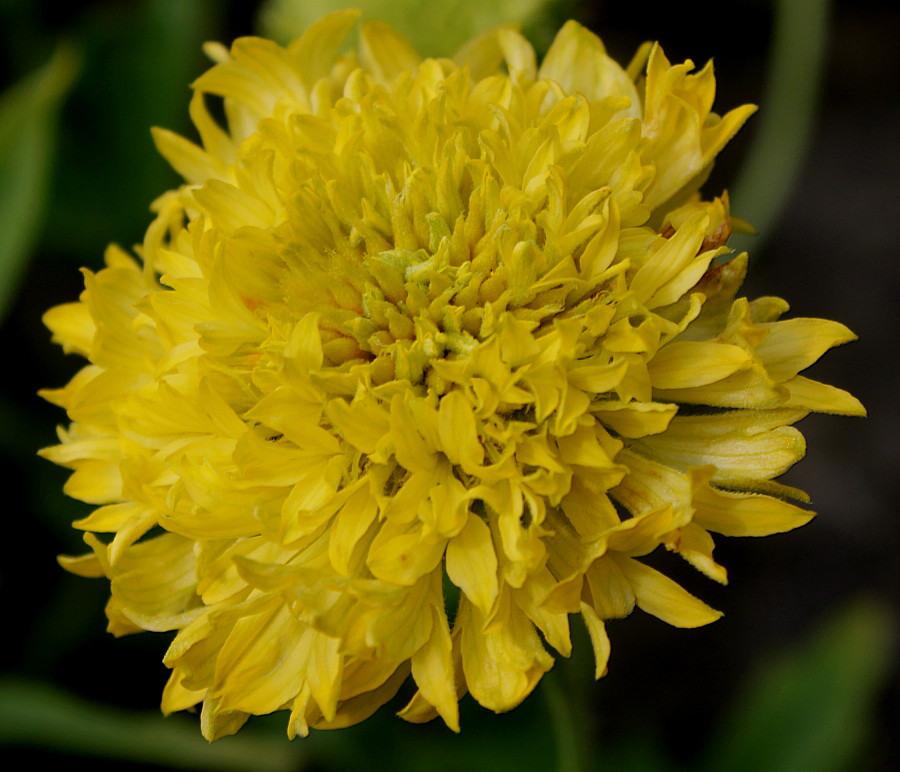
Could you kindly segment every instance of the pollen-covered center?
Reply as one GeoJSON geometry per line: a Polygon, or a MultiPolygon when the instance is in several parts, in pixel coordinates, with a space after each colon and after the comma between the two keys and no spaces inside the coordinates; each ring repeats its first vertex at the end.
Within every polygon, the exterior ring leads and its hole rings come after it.
{"type": "MultiPolygon", "coordinates": [[[[276,202],[282,220],[271,230],[270,283],[261,297],[241,294],[247,308],[294,323],[310,311],[317,313],[326,363],[348,367],[367,362],[373,384],[402,379],[413,384],[427,382],[433,359],[462,357],[493,333],[496,321],[506,310],[534,327],[576,303],[596,288],[578,277],[578,267],[585,268],[585,246],[608,222],[610,186],[587,192],[566,184],[568,167],[583,149],[591,118],[584,97],[562,95],[548,80],[512,87],[508,78],[495,77],[473,84],[468,71],[435,61],[422,63],[417,78],[399,82],[391,93],[358,71],[327,115],[294,115],[285,120],[263,120],[257,139],[259,154],[271,154],[272,189],[291,193],[276,202]]],[[[595,259],[599,244],[596,239],[588,258],[595,259]]]]}

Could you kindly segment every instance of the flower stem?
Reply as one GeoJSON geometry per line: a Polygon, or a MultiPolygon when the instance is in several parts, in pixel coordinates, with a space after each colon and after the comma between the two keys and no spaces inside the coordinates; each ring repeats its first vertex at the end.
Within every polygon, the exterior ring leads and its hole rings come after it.
{"type": "Polygon", "coordinates": [[[542,692],[546,702],[556,742],[556,772],[587,772],[590,747],[586,717],[588,712],[582,698],[583,690],[569,687],[565,665],[566,661],[557,661],[553,670],[544,676],[542,684],[542,692]]]}

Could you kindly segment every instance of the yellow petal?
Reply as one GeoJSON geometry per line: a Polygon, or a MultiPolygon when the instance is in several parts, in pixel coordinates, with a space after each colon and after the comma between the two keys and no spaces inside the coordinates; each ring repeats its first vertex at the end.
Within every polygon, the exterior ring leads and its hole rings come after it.
{"type": "Polygon", "coordinates": [[[601,619],[619,618],[628,616],[634,608],[635,602],[635,592],[617,562],[610,557],[601,557],[592,564],[585,575],[590,596],[589,604],[596,612],[601,619]]]}
{"type": "Polygon", "coordinates": [[[510,27],[500,27],[497,31],[497,38],[512,77],[533,80],[536,75],[536,60],[534,50],[525,38],[516,30],[510,27]]]}
{"type": "Polygon", "coordinates": [[[339,696],[341,688],[341,677],[343,665],[343,657],[340,651],[340,640],[320,634],[314,634],[309,654],[309,665],[306,671],[311,694],[318,705],[326,721],[333,721],[336,717],[339,696]]]}
{"type": "Polygon", "coordinates": [[[684,472],[629,449],[625,449],[617,459],[627,467],[628,473],[618,485],[609,492],[613,497],[635,515],[640,515],[671,506],[690,513],[693,491],[699,480],[705,482],[713,472],[710,468],[700,469],[684,472]]]}
{"type": "Polygon", "coordinates": [[[504,60],[504,54],[499,41],[498,32],[502,29],[512,27],[497,27],[473,38],[464,44],[453,57],[455,63],[461,66],[468,66],[473,79],[477,81],[481,80],[497,73],[504,60]]]}
{"type": "Polygon", "coordinates": [[[59,305],[45,312],[42,318],[43,323],[53,332],[53,341],[62,345],[67,354],[73,352],[87,357],[91,349],[96,326],[86,305],[80,302],[59,305]]]}
{"type": "Polygon", "coordinates": [[[856,339],[855,335],[844,325],[828,320],[804,318],[798,318],[761,325],[769,334],[756,350],[771,377],[777,381],[787,380],[816,361],[830,348],[856,339]]]}
{"type": "Polygon", "coordinates": [[[366,563],[375,576],[386,581],[407,586],[414,584],[419,578],[432,571],[440,561],[444,551],[446,540],[435,537],[427,539],[423,537],[422,526],[419,522],[408,530],[403,526],[394,527],[389,523],[382,527],[372,544],[366,563]]]}
{"type": "Polygon", "coordinates": [[[702,416],[674,417],[666,433],[634,441],[633,450],[681,470],[711,465],[715,467],[712,479],[717,482],[745,480],[768,480],[781,474],[805,454],[805,442],[798,430],[786,425],[802,418],[805,412],[793,409],[766,411],[742,411],[702,416]]]}
{"type": "Polygon", "coordinates": [[[211,155],[196,145],[171,131],[162,128],[154,127],[152,131],[153,140],[157,149],[169,163],[175,171],[191,184],[201,184],[212,178],[226,178],[228,174],[227,167],[217,158],[211,155]]]}
{"type": "Polygon", "coordinates": [[[476,515],[470,514],[462,531],[448,542],[446,556],[446,569],[449,579],[460,588],[474,605],[486,616],[490,614],[498,594],[497,561],[489,526],[476,515]]]}
{"type": "Polygon", "coordinates": [[[332,524],[329,535],[329,558],[333,567],[342,575],[349,575],[352,565],[356,562],[355,558],[360,549],[366,546],[361,540],[374,521],[377,514],[377,502],[364,485],[345,503],[332,524]]]}
{"type": "Polygon", "coordinates": [[[409,673],[408,666],[401,666],[396,671],[384,684],[373,690],[341,702],[330,720],[318,719],[311,725],[317,728],[328,729],[338,729],[353,725],[368,718],[380,707],[392,699],[399,690],[407,678],[409,673]]]}
{"type": "Polygon", "coordinates": [[[627,364],[621,360],[617,360],[607,365],[597,365],[587,364],[571,368],[568,373],[568,381],[573,387],[598,394],[602,394],[612,390],[621,382],[627,372],[627,364]]]}
{"type": "Polygon", "coordinates": [[[204,738],[211,742],[222,737],[235,734],[249,718],[249,713],[238,711],[221,711],[218,706],[220,699],[207,697],[202,704],[200,719],[201,732],[204,738]]]}
{"type": "Polygon", "coordinates": [[[360,32],[360,59],[363,66],[379,83],[388,84],[401,73],[407,71],[414,72],[422,60],[407,40],[389,25],[377,20],[368,20],[362,26],[360,32]]]}
{"type": "Polygon", "coordinates": [[[95,553],[91,552],[78,556],[72,556],[60,555],[57,559],[60,565],[66,570],[74,574],[88,578],[98,578],[105,575],[103,568],[95,553]]]}
{"type": "Polygon", "coordinates": [[[713,555],[714,542],[708,532],[696,522],[691,522],[681,527],[667,539],[667,548],[675,551],[697,569],[713,580],[723,584],[727,584],[727,573],[724,567],[715,562],[713,555]]]}
{"type": "Polygon", "coordinates": [[[645,555],[654,550],[661,542],[663,536],[680,527],[684,524],[684,515],[676,520],[675,509],[670,505],[661,509],[649,512],[627,519],[619,526],[611,530],[607,537],[608,549],[622,554],[635,555],[645,555]]]}
{"type": "Polygon", "coordinates": [[[108,570],[112,581],[112,594],[120,604],[124,614],[145,629],[163,631],[182,627],[200,611],[195,605],[197,580],[196,575],[196,561],[192,541],[177,535],[168,533],[128,547],[108,570]]]}
{"type": "Polygon", "coordinates": [[[750,367],[753,361],[750,355],[738,346],[710,342],[688,341],[676,341],[661,348],[648,364],[648,370],[655,389],[675,389],[702,386],[722,380],[740,370],[750,367]]]}
{"type": "Polygon", "coordinates": [[[311,656],[309,637],[287,608],[276,608],[238,620],[221,650],[217,663],[217,676],[212,689],[218,701],[219,710],[263,714],[279,708],[293,699],[300,689],[306,665],[311,656]],[[240,683],[241,689],[233,688],[240,683]]]}
{"type": "Polygon", "coordinates": [[[365,453],[371,455],[376,452],[381,442],[390,429],[389,417],[386,411],[374,402],[366,401],[355,401],[350,404],[341,399],[333,399],[328,402],[326,409],[328,417],[339,431],[345,440],[365,453]]]}
{"type": "Polygon", "coordinates": [[[660,303],[653,298],[671,282],[677,281],[684,271],[690,270],[703,240],[708,222],[708,216],[699,212],[680,228],[662,245],[636,273],[630,287],[639,302],[651,309],[660,303]]]}
{"type": "Polygon", "coordinates": [[[66,483],[63,489],[66,494],[81,501],[93,504],[107,504],[122,498],[122,475],[118,464],[102,460],[94,460],[81,462],[66,483]]]}
{"type": "Polygon", "coordinates": [[[778,498],[752,493],[745,493],[723,490],[706,485],[697,490],[694,500],[696,507],[695,521],[698,526],[728,536],[761,536],[785,532],[804,525],[811,520],[815,513],[804,509],[778,498]]]}
{"type": "Polygon", "coordinates": [[[227,163],[233,161],[234,151],[234,143],[230,136],[213,120],[207,108],[205,99],[202,91],[196,90],[191,99],[189,110],[191,118],[198,131],[204,147],[210,155],[227,163]]]}
{"type": "Polygon", "coordinates": [[[592,414],[620,435],[629,438],[637,438],[664,432],[677,411],[677,405],[652,402],[621,402],[605,401],[595,403],[591,410],[592,414]]]}
{"type": "Polygon", "coordinates": [[[573,433],[558,439],[559,457],[565,463],[584,467],[609,468],[614,466],[613,461],[601,444],[595,427],[589,426],[579,426],[573,433]]]}
{"type": "Polygon", "coordinates": [[[598,101],[608,97],[625,97],[628,101],[627,116],[637,118],[641,116],[640,100],[633,82],[622,68],[608,56],[600,39],[586,28],[574,21],[567,21],[557,34],[540,67],[539,77],[555,80],[568,93],[582,93],[589,99],[598,101]]]}
{"type": "MultiPolygon", "coordinates": [[[[269,113],[279,98],[287,97],[306,105],[306,92],[295,61],[280,47],[271,41],[255,37],[238,38],[233,44],[229,56],[197,79],[192,85],[196,90],[229,98],[233,108],[238,106],[250,112],[244,119],[259,118],[269,113]]],[[[239,116],[233,111],[229,117],[229,127],[233,134],[241,129],[231,119],[239,116]]]]}
{"type": "Polygon", "coordinates": [[[617,558],[616,562],[633,589],[637,604],[641,609],[676,627],[689,628],[703,626],[719,619],[722,615],[686,591],[673,581],[654,569],[630,558],[617,558]]]}
{"type": "Polygon", "coordinates": [[[302,35],[289,45],[288,50],[299,62],[304,84],[310,93],[318,80],[329,75],[335,57],[343,39],[361,15],[361,11],[354,9],[343,9],[326,15],[309,26],[302,35]]]}
{"type": "Polygon", "coordinates": [[[447,725],[455,732],[459,732],[459,716],[454,664],[452,660],[452,646],[450,633],[445,614],[431,605],[431,611],[433,622],[431,635],[425,645],[414,654],[411,661],[412,674],[423,696],[439,713],[447,725]]]}
{"type": "Polygon", "coordinates": [[[844,390],[797,375],[781,384],[790,393],[785,405],[819,412],[855,416],[867,416],[867,411],[860,401],[852,395],[844,390]]]}
{"type": "Polygon", "coordinates": [[[439,427],[442,450],[453,464],[462,464],[465,469],[472,469],[483,463],[484,451],[479,439],[475,418],[471,405],[461,391],[452,391],[441,399],[439,407],[439,427]]]}
{"type": "Polygon", "coordinates": [[[399,464],[411,471],[418,471],[429,473],[434,469],[436,462],[434,453],[436,449],[430,446],[417,429],[413,416],[408,404],[409,400],[397,395],[391,402],[390,418],[391,436],[394,446],[394,454],[399,464]]]}
{"type": "Polygon", "coordinates": [[[466,600],[461,598],[457,621],[462,629],[461,645],[463,669],[471,695],[483,706],[496,712],[503,712],[516,706],[533,690],[542,676],[552,665],[553,660],[544,649],[532,623],[506,598],[499,616],[495,617],[489,631],[484,631],[484,618],[479,610],[466,600]]]}
{"type": "Polygon", "coordinates": [[[264,202],[232,184],[218,179],[208,179],[202,187],[193,190],[193,197],[197,204],[210,218],[217,227],[229,232],[245,227],[255,227],[261,229],[266,229],[274,224],[275,214],[264,202]]]}
{"type": "Polygon", "coordinates": [[[171,673],[163,692],[161,703],[161,709],[164,715],[168,715],[174,712],[191,708],[203,700],[206,694],[206,690],[193,691],[183,686],[182,681],[184,674],[180,668],[175,668],[171,673]]]}
{"type": "Polygon", "coordinates": [[[580,610],[589,634],[594,653],[595,663],[595,678],[599,679],[605,676],[608,670],[607,666],[611,649],[609,639],[603,622],[590,605],[582,602],[580,610]]]}
{"type": "Polygon", "coordinates": [[[413,586],[390,591],[385,597],[378,614],[374,616],[367,633],[366,642],[378,656],[389,662],[402,662],[413,656],[429,639],[433,631],[433,619],[428,607],[440,602],[441,574],[440,570],[432,570],[429,574],[419,578],[413,586]]]}

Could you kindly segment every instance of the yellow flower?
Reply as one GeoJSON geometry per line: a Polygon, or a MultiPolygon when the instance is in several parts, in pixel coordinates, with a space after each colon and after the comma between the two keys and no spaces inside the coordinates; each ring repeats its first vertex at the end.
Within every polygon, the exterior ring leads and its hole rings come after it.
{"type": "Polygon", "coordinates": [[[581,614],[593,643],[598,678],[606,672],[609,645],[603,621],[641,609],[675,626],[694,627],[718,619],[718,613],[641,560],[662,545],[722,583],[710,533],[765,536],[807,523],[804,494],[772,481],[805,452],[794,423],[811,410],[860,415],[863,407],[848,393],[797,375],[829,349],[854,337],[837,322],[780,318],[788,306],[778,298],[737,299],[747,256],[718,265],[731,229],[727,197],[704,202],[696,193],[717,154],[754,109],[748,105],[716,116],[712,66],[670,65],[659,46],[645,47],[626,71],[608,57],[599,39],[575,22],[565,24],[540,67],[529,44],[512,28],[496,28],[466,45],[454,59],[424,59],[384,23],[363,24],[358,53],[336,54],[358,13],[347,11],[326,16],[286,49],[256,37],[208,48],[217,64],[196,81],[190,109],[201,144],[157,129],[156,145],[187,183],[159,198],[138,261],[110,246],[103,271],[86,272],[81,301],[53,308],[45,318],[57,341],[90,361],[66,387],[43,395],[66,409],[72,424],[43,455],[73,470],[65,492],[99,508],[78,523],[92,552],[62,561],[73,572],[110,579],[109,630],[118,635],[144,630],[177,632],[164,660],[173,671],[162,700],[166,713],[202,704],[202,732],[210,739],[236,731],[249,715],[289,709],[288,735],[359,722],[391,698],[411,673],[418,690],[399,715],[416,723],[439,715],[456,731],[462,693],[499,712],[519,704],[570,645],[570,615],[581,614]],[[224,97],[227,131],[208,112],[209,96],[224,97]]]}

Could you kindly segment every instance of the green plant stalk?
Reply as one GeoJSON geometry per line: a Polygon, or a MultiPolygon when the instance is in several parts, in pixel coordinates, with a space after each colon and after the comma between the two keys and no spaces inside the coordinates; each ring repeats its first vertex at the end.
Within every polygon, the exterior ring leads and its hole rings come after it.
{"type": "Polygon", "coordinates": [[[227,743],[210,745],[200,738],[193,723],[180,717],[163,720],[158,714],[124,711],[86,701],[53,686],[7,676],[0,680],[0,747],[39,747],[79,755],[156,765],[167,768],[213,772],[239,772],[250,769],[266,772],[289,772],[297,767],[293,748],[283,740],[248,734],[239,738],[227,738],[227,743]]]}
{"type": "MultiPolygon", "coordinates": [[[[774,0],[774,30],[766,88],[761,103],[761,125],[733,188],[731,197],[734,213],[751,224],[762,234],[769,234],[783,209],[805,159],[817,110],[827,44],[831,7],[830,0],[774,0]]],[[[730,243],[738,253],[751,245],[758,251],[762,239],[738,235],[730,243]]]]}
{"type": "Polygon", "coordinates": [[[61,103],[78,72],[80,57],[69,42],[61,42],[48,62],[25,77],[0,95],[0,321],[4,316],[14,298],[20,277],[33,250],[46,207],[58,130],[58,116],[61,103]]]}
{"type": "Polygon", "coordinates": [[[566,674],[566,660],[558,660],[553,670],[546,674],[542,680],[541,690],[546,702],[556,744],[556,772],[587,772],[590,749],[587,735],[586,708],[582,703],[582,690],[568,688],[566,674]]]}

